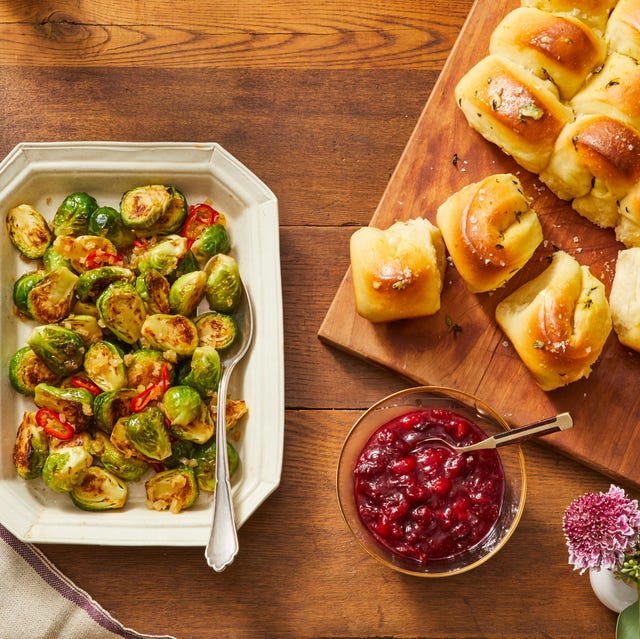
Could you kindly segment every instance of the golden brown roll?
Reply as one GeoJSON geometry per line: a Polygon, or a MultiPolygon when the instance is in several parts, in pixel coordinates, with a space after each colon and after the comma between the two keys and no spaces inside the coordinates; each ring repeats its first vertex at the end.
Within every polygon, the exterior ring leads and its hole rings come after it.
{"type": "Polygon", "coordinates": [[[503,285],[521,269],[531,257],[543,239],[542,229],[537,215],[523,191],[520,181],[513,174],[497,174],[466,186],[443,202],[437,212],[437,222],[454,265],[471,292],[484,292],[494,290],[503,285]]]}
{"type": "Polygon", "coordinates": [[[523,167],[538,174],[547,164],[555,142],[564,125],[574,118],[570,108],[560,102],[555,86],[549,81],[541,79],[522,67],[500,56],[488,55],[465,74],[456,87],[455,92],[456,100],[472,128],[512,157],[523,167]]]}
{"type": "Polygon", "coordinates": [[[593,114],[602,114],[623,121],[640,130],[640,65],[630,57],[612,52],[607,58],[600,72],[591,76],[586,85],[573,99],[570,104],[578,115],[593,114]]]}
{"type": "Polygon", "coordinates": [[[625,197],[621,199],[619,206],[619,217],[615,229],[616,239],[621,242],[627,247],[636,247],[640,246],[640,183],[637,183],[625,197]]]}
{"type": "Polygon", "coordinates": [[[539,77],[545,79],[549,77],[558,88],[561,100],[568,100],[580,89],[588,75],[603,63],[607,53],[605,39],[584,23],[574,17],[556,15],[534,8],[520,7],[507,14],[492,33],[490,44],[490,53],[503,56],[529,69],[539,77]]]}
{"type": "Polygon", "coordinates": [[[616,268],[609,299],[614,329],[621,343],[635,350],[640,351],[640,248],[636,247],[619,251],[616,268]]]}
{"type": "Polygon", "coordinates": [[[363,317],[373,322],[386,322],[435,314],[439,309],[446,262],[445,246],[439,229],[426,219],[419,218],[397,223],[384,230],[372,227],[363,227],[352,235],[350,245],[352,275],[357,312],[363,317]]]}
{"type": "Polygon", "coordinates": [[[640,0],[619,0],[609,19],[605,33],[612,50],[632,57],[637,60],[640,59],[640,0]]]}
{"type": "Polygon", "coordinates": [[[558,139],[548,166],[540,175],[540,179],[561,199],[572,200],[572,208],[597,225],[603,227],[615,227],[618,216],[618,201],[626,195],[640,178],[640,132],[624,122],[602,115],[589,115],[580,117],[564,128],[558,139]]]}
{"type": "Polygon", "coordinates": [[[522,0],[522,6],[533,7],[550,12],[562,14],[568,14],[581,20],[587,24],[604,32],[610,14],[613,8],[616,4],[618,0],[522,0]]]}
{"type": "Polygon", "coordinates": [[[589,376],[593,366],[600,355],[612,328],[611,313],[603,284],[591,274],[587,266],[581,266],[573,257],[562,251],[557,251],[554,255],[550,266],[541,274],[518,289],[499,304],[496,309],[496,320],[513,345],[524,364],[532,374],[540,388],[549,391],[589,376]]]}

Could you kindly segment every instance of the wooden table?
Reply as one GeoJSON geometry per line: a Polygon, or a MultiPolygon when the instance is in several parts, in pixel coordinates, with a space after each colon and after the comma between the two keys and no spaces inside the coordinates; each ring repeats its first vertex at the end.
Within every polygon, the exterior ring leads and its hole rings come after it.
{"type": "Polygon", "coordinates": [[[43,552],[67,575],[123,623],[145,633],[170,633],[181,639],[232,637],[529,637],[580,638],[613,636],[616,615],[598,603],[587,580],[569,567],[560,521],[568,503],[583,492],[607,489],[610,480],[538,444],[526,445],[529,486],[527,506],[519,529],[498,557],[468,574],[445,580],[418,580],[390,572],[362,552],[342,522],[335,495],[334,469],[343,437],[361,410],[385,394],[406,386],[404,380],[327,347],[317,339],[317,331],[347,267],[349,236],[369,221],[472,4],[471,0],[448,0],[443,2],[303,0],[294,3],[254,0],[239,3],[108,0],[8,0],[0,5],[0,156],[6,155],[18,142],[62,140],[217,141],[249,166],[279,196],[286,369],[285,452],[281,486],[239,531],[241,551],[235,563],[220,575],[207,568],[201,548],[134,548],[46,545],[43,552]]]}

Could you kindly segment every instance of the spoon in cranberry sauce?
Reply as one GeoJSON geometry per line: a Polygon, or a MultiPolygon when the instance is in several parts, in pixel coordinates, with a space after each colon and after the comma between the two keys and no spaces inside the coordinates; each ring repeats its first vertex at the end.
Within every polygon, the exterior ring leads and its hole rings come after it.
{"type": "Polygon", "coordinates": [[[460,454],[483,449],[491,449],[537,437],[572,428],[573,421],[569,413],[565,412],[521,427],[502,432],[472,444],[464,445],[458,445],[438,437],[429,437],[416,443],[410,452],[414,452],[429,447],[445,447],[460,454]]]}

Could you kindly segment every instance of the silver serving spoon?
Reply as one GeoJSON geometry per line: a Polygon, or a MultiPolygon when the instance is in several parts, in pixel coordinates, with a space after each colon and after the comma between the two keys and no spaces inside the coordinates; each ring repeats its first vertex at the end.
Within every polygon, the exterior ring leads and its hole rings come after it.
{"type": "Polygon", "coordinates": [[[431,437],[421,440],[410,451],[415,452],[423,448],[437,446],[444,446],[455,452],[460,454],[477,450],[495,448],[529,439],[572,428],[573,422],[569,413],[565,412],[550,418],[534,422],[524,426],[499,433],[473,444],[459,446],[448,441],[437,437],[431,437]]]}
{"type": "Polygon", "coordinates": [[[237,310],[234,314],[238,329],[238,336],[228,351],[223,353],[221,360],[222,373],[218,385],[216,420],[216,448],[215,471],[216,480],[213,498],[213,517],[210,537],[205,552],[208,565],[219,573],[232,563],[239,550],[239,546],[231,491],[227,451],[226,422],[226,401],[228,385],[233,368],[244,356],[247,352],[253,337],[253,310],[248,292],[243,283],[241,299],[237,310]]]}

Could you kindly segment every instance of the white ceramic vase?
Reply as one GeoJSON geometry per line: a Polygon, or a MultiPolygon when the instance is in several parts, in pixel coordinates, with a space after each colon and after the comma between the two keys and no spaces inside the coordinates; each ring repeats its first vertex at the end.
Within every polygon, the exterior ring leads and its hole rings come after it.
{"type": "Polygon", "coordinates": [[[602,569],[604,570],[590,570],[589,575],[591,587],[596,595],[600,602],[610,609],[619,613],[638,599],[638,592],[636,587],[616,578],[612,570],[602,569]]]}

